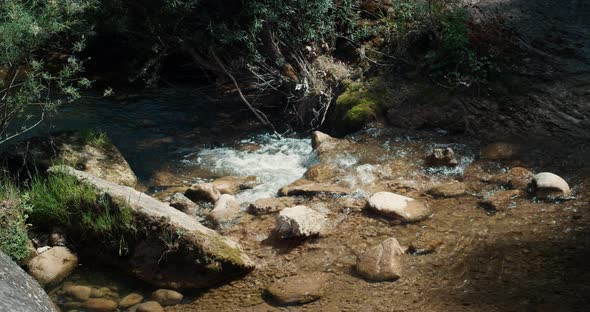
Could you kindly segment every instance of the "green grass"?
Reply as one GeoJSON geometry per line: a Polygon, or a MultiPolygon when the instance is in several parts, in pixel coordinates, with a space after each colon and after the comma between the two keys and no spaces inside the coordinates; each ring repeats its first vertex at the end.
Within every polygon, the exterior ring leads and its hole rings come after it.
{"type": "Polygon", "coordinates": [[[27,227],[26,223],[27,215],[27,208],[21,200],[21,195],[18,189],[9,178],[2,178],[0,182],[0,249],[18,263],[29,255],[28,244],[27,227]]]}
{"type": "Polygon", "coordinates": [[[83,143],[97,148],[105,148],[110,147],[111,143],[106,133],[107,132],[98,132],[91,130],[84,130],[79,132],[83,143]]]}

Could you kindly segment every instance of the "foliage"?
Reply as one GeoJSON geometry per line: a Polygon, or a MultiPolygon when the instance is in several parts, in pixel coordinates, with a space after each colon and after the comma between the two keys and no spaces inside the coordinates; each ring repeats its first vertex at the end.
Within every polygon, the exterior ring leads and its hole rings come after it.
{"type": "Polygon", "coordinates": [[[4,0],[0,8],[0,80],[0,144],[20,134],[27,131],[41,122],[49,112],[54,112],[57,107],[65,102],[70,102],[80,97],[79,90],[90,86],[90,80],[79,77],[83,70],[82,63],[75,55],[84,49],[86,37],[91,33],[90,26],[84,22],[84,14],[96,6],[96,0],[66,0],[62,1],[46,0],[4,0]],[[11,121],[19,119],[19,124],[9,128],[11,121]]]}
{"type": "Polygon", "coordinates": [[[98,132],[91,130],[84,130],[80,132],[80,135],[84,144],[87,144],[94,147],[103,149],[107,148],[111,146],[111,143],[106,133],[107,132],[98,132]]]}
{"type": "Polygon", "coordinates": [[[334,112],[332,116],[332,124],[338,128],[342,128],[348,132],[358,130],[367,123],[376,119],[379,111],[383,109],[389,97],[388,91],[383,87],[379,81],[371,81],[366,83],[352,82],[348,82],[345,87],[345,91],[337,98],[334,112]]]}
{"type": "Polygon", "coordinates": [[[26,221],[29,210],[21,199],[21,195],[18,189],[9,178],[5,177],[0,180],[0,249],[15,261],[20,262],[29,255],[27,229],[26,221]]]}

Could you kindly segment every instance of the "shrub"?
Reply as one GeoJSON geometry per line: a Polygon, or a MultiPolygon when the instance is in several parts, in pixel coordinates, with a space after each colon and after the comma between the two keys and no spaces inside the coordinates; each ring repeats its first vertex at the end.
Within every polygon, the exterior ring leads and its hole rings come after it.
{"type": "Polygon", "coordinates": [[[19,262],[26,258],[29,254],[28,244],[29,240],[27,234],[27,227],[26,222],[28,209],[21,200],[19,191],[9,178],[3,178],[0,182],[0,249],[15,261],[19,262]]]}
{"type": "Polygon", "coordinates": [[[80,135],[84,144],[87,144],[94,147],[104,149],[111,146],[111,143],[106,133],[107,132],[98,132],[91,130],[84,130],[80,132],[80,135]]]}

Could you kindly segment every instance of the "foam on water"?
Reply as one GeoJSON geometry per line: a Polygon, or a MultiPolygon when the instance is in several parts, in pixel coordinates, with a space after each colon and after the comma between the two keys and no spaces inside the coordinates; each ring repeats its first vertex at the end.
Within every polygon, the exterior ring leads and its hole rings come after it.
{"type": "Polygon", "coordinates": [[[195,154],[190,156],[189,162],[206,169],[220,176],[234,175],[241,176],[255,175],[261,183],[252,189],[241,192],[235,197],[241,202],[250,202],[260,198],[274,197],[282,186],[287,185],[303,176],[309,166],[313,164],[316,160],[315,154],[312,149],[310,139],[286,138],[279,138],[269,135],[260,135],[250,139],[242,140],[240,144],[256,144],[261,147],[254,151],[244,151],[231,147],[217,147],[204,149],[195,154]]]}

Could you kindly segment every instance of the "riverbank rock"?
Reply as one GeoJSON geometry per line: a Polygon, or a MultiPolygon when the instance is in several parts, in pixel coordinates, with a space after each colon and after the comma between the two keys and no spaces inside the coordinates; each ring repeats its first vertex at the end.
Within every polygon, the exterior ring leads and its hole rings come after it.
{"type": "Polygon", "coordinates": [[[324,295],[327,278],[326,274],[315,272],[288,277],[277,281],[267,287],[266,291],[277,304],[284,305],[305,304],[316,300],[320,298],[324,295]]]}
{"type": "Polygon", "coordinates": [[[41,285],[53,285],[58,283],[71,274],[78,265],[78,258],[66,247],[57,246],[52,248],[30,260],[28,264],[28,271],[41,285]]]}
{"type": "Polygon", "coordinates": [[[21,167],[25,164],[32,165],[31,172],[44,171],[55,163],[68,165],[106,180],[118,184],[133,187],[137,184],[137,178],[122,154],[112,142],[104,135],[88,132],[65,132],[46,137],[37,137],[18,143],[12,148],[7,148],[7,158],[17,162],[21,167]]]}
{"type": "Polygon", "coordinates": [[[49,297],[37,281],[25,272],[14,262],[7,255],[0,251],[0,311],[23,312],[57,312],[49,297]]]}
{"type": "Polygon", "coordinates": [[[190,186],[186,191],[184,195],[191,200],[196,202],[199,201],[206,201],[211,203],[215,203],[219,198],[222,195],[212,183],[198,183],[190,186]]]}
{"type": "Polygon", "coordinates": [[[513,190],[506,190],[498,191],[484,200],[480,202],[480,206],[487,210],[496,211],[504,211],[509,208],[514,207],[516,204],[514,200],[519,197],[525,196],[526,192],[519,189],[513,190]]]}
{"type": "Polygon", "coordinates": [[[400,220],[403,222],[415,222],[427,219],[430,215],[430,211],[423,202],[404,196],[388,192],[378,192],[371,196],[368,201],[368,207],[375,212],[382,215],[400,220]]]}
{"type": "Polygon", "coordinates": [[[313,131],[312,134],[311,139],[312,143],[312,147],[314,150],[319,148],[323,143],[327,143],[336,141],[337,139],[334,138],[330,136],[329,135],[319,131],[313,131]]]}
{"type": "Polygon", "coordinates": [[[252,214],[258,215],[269,214],[273,213],[278,212],[288,207],[291,207],[299,203],[294,197],[279,197],[277,198],[268,198],[258,199],[253,203],[249,204],[247,211],[252,214]]]}
{"type": "Polygon", "coordinates": [[[489,181],[493,183],[498,184],[504,187],[526,190],[531,182],[534,175],[531,171],[521,167],[514,167],[505,173],[493,176],[489,181]]]}
{"type": "Polygon", "coordinates": [[[445,148],[436,148],[426,157],[425,162],[426,167],[454,167],[458,165],[458,160],[456,159],[454,151],[449,147],[445,148]]]}
{"type": "Polygon", "coordinates": [[[427,193],[435,197],[446,197],[444,198],[458,197],[467,194],[467,188],[464,183],[455,181],[455,182],[446,183],[434,186],[427,193]]]}
{"type": "Polygon", "coordinates": [[[533,177],[533,183],[535,187],[535,191],[536,195],[541,197],[552,196],[563,196],[570,195],[571,190],[568,184],[564,179],[557,175],[552,173],[547,172],[543,172],[538,174],[533,177]]]}
{"type": "Polygon", "coordinates": [[[66,288],[66,294],[73,298],[74,299],[80,301],[85,301],[89,299],[91,295],[92,291],[92,288],[87,286],[78,285],[74,285],[66,288]]]}
{"type": "Polygon", "coordinates": [[[376,246],[369,249],[359,256],[356,265],[356,269],[359,274],[366,279],[373,281],[390,281],[399,279],[402,275],[402,258],[404,253],[403,249],[395,238],[388,238],[376,246]]]}
{"type": "Polygon", "coordinates": [[[170,198],[169,205],[187,214],[191,215],[195,215],[197,211],[199,208],[199,206],[184,195],[178,192],[173,195],[170,198]]]}
{"type": "Polygon", "coordinates": [[[152,293],[151,299],[154,301],[158,302],[160,305],[164,306],[175,305],[179,303],[183,300],[183,295],[177,291],[165,289],[158,289],[152,293]]]}
{"type": "Polygon", "coordinates": [[[158,302],[154,301],[148,301],[138,305],[135,310],[135,312],[164,312],[163,308],[158,302]]]}
{"type": "Polygon", "coordinates": [[[279,195],[284,196],[295,196],[299,195],[304,196],[313,196],[322,194],[331,195],[347,195],[353,192],[352,190],[334,184],[324,183],[319,183],[304,179],[300,179],[284,187],[279,190],[279,195]]]}
{"type": "Polygon", "coordinates": [[[240,207],[240,203],[231,195],[227,194],[222,194],[219,198],[215,205],[214,209],[207,215],[207,219],[211,220],[218,226],[231,222],[240,217],[241,211],[240,207]]]}
{"type": "Polygon", "coordinates": [[[129,187],[117,185],[84,172],[65,166],[51,167],[50,172],[60,172],[76,177],[79,181],[90,184],[100,192],[108,194],[115,205],[124,205],[133,211],[134,217],[143,228],[138,228],[137,243],[130,247],[130,254],[121,259],[115,252],[112,259],[104,255],[106,261],[125,270],[130,274],[151,284],[159,287],[177,289],[206,288],[245,274],[254,269],[255,265],[241,249],[237,243],[202,225],[199,222],[174,208],[161,202],[146,194],[137,191],[129,187]],[[182,233],[182,239],[177,239],[174,257],[162,258],[162,254],[170,247],[160,238],[165,237],[170,233],[182,233]]]}
{"type": "Polygon", "coordinates": [[[326,218],[323,214],[305,206],[296,206],[294,207],[285,209],[280,212],[277,218],[277,232],[285,237],[308,237],[320,235],[323,227],[326,222],[326,218]]]}
{"type": "Polygon", "coordinates": [[[143,296],[137,293],[131,293],[124,297],[120,300],[118,306],[122,309],[126,309],[142,302],[144,298],[143,296]]]}
{"type": "Polygon", "coordinates": [[[239,176],[228,176],[217,179],[212,182],[213,186],[222,194],[236,195],[238,193],[243,190],[252,189],[257,183],[257,177],[253,176],[247,176],[243,177],[239,176]]]}
{"type": "Polygon", "coordinates": [[[518,152],[518,147],[514,144],[503,142],[497,142],[488,145],[484,147],[480,150],[480,158],[487,160],[506,160],[514,158],[518,152]]]}
{"type": "Polygon", "coordinates": [[[117,306],[118,306],[117,302],[116,302],[112,300],[100,298],[92,298],[84,302],[84,308],[89,312],[111,312],[117,310],[117,306]]]}

